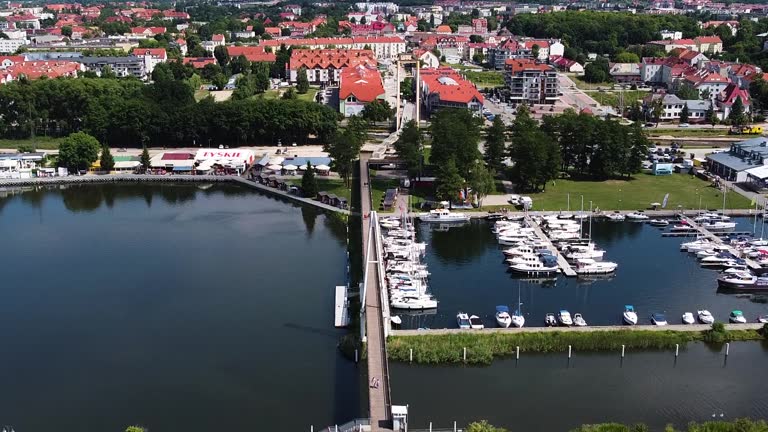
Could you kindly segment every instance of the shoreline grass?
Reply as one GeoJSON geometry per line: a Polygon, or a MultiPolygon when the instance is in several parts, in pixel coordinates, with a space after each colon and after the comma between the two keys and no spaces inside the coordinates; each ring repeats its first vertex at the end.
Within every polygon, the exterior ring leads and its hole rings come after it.
{"type": "Polygon", "coordinates": [[[761,340],[765,339],[761,330],[732,330],[716,333],[716,337],[712,337],[713,330],[700,331],[662,331],[621,329],[589,332],[529,332],[489,333],[475,332],[432,335],[406,336],[392,336],[388,338],[388,358],[393,361],[406,362],[410,361],[410,350],[413,349],[413,362],[419,364],[465,364],[463,357],[463,349],[467,348],[467,357],[466,364],[489,365],[496,358],[508,357],[514,355],[518,346],[521,352],[534,353],[567,352],[569,344],[577,352],[620,351],[623,344],[628,350],[653,350],[670,349],[678,345],[684,347],[690,342],[702,342],[715,341],[719,343],[739,341],[761,340]]]}
{"type": "Polygon", "coordinates": [[[13,150],[14,152],[21,146],[31,146],[38,150],[58,150],[61,141],[64,137],[55,137],[39,136],[39,137],[20,139],[0,139],[0,149],[5,150],[13,150]]]}

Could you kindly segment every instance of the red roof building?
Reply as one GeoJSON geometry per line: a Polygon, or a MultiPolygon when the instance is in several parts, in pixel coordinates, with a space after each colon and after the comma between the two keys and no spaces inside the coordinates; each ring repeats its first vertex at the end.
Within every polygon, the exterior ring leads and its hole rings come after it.
{"type": "Polygon", "coordinates": [[[156,35],[163,34],[167,31],[165,27],[132,27],[131,30],[131,35],[135,36],[154,37],[156,35]]]}
{"type": "Polygon", "coordinates": [[[81,63],[68,61],[22,61],[11,65],[7,67],[0,72],[0,85],[12,81],[17,80],[23,76],[27,79],[31,80],[38,79],[44,76],[49,78],[68,77],[77,77],[79,71],[83,71],[84,67],[81,63]]]}
{"type": "Polygon", "coordinates": [[[538,104],[554,104],[559,98],[559,85],[556,72],[552,66],[545,64],[539,63],[532,59],[507,59],[505,62],[505,81],[509,90],[509,98],[512,103],[524,103],[529,105],[538,104]]]}
{"type": "Polygon", "coordinates": [[[196,69],[203,69],[206,65],[211,64],[217,64],[217,60],[212,57],[184,57],[183,60],[183,64],[190,64],[196,69]]]}
{"type": "Polygon", "coordinates": [[[323,84],[340,82],[340,71],[344,68],[362,66],[374,68],[378,65],[372,50],[334,49],[294,49],[292,53],[288,66],[290,81],[296,82],[300,68],[306,68],[307,76],[310,82],[323,84]]]}
{"type": "Polygon", "coordinates": [[[339,100],[339,111],[347,117],[360,114],[365,105],[377,99],[383,99],[385,95],[381,74],[376,67],[360,65],[354,67],[346,67],[341,69],[340,77],[339,100]]]}
{"type": "Polygon", "coordinates": [[[420,82],[422,95],[427,112],[430,113],[437,109],[444,107],[455,107],[466,108],[475,111],[481,110],[484,100],[483,96],[471,82],[464,79],[453,68],[440,68],[436,69],[423,69],[420,73],[420,82]]]}
{"type": "Polygon", "coordinates": [[[273,53],[265,51],[264,47],[260,46],[230,46],[226,48],[230,58],[235,58],[243,55],[251,62],[276,62],[276,55],[273,53]]]}

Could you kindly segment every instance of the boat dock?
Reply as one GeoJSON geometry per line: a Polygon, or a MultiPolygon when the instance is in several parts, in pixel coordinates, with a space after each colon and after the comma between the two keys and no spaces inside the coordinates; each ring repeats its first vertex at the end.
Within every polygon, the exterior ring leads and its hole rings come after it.
{"type": "MultiPolygon", "coordinates": [[[[685,223],[692,227],[702,236],[720,246],[727,247],[732,254],[740,258],[742,253],[724,242],[722,238],[718,235],[724,235],[728,233],[714,233],[703,227],[692,219],[686,216],[681,216],[681,220],[685,221],[685,223]]],[[[750,269],[760,269],[761,267],[758,263],[753,260],[746,257],[742,257],[750,269]]]]}
{"type": "MultiPolygon", "coordinates": [[[[392,330],[390,336],[413,336],[476,333],[482,334],[491,333],[535,333],[558,332],[588,332],[611,331],[674,331],[699,332],[710,330],[713,326],[706,324],[696,324],[690,325],[678,324],[664,326],[648,325],[636,325],[632,326],[626,325],[597,326],[545,327],[501,328],[486,328],[481,330],[463,329],[456,328],[434,329],[392,330]]],[[[762,328],[764,324],[758,323],[734,324],[725,324],[726,330],[758,330],[762,328]]]]}
{"type": "Polygon", "coordinates": [[[346,286],[335,286],[335,294],[334,325],[338,328],[347,327],[349,323],[348,291],[346,286]]]}
{"type": "MultiPolygon", "coordinates": [[[[690,231],[670,232],[663,232],[661,237],[692,237],[699,236],[700,232],[695,229],[691,229],[690,231]]],[[[727,236],[731,234],[736,235],[752,235],[752,233],[747,231],[734,231],[732,232],[713,232],[712,234],[716,236],[723,237],[727,236]]]]}
{"type": "Polygon", "coordinates": [[[549,250],[553,253],[557,260],[558,266],[563,274],[568,277],[576,277],[577,273],[573,269],[566,259],[554,245],[547,235],[543,232],[541,228],[530,216],[526,215],[524,219],[529,227],[533,228],[535,233],[541,240],[547,244],[549,250]]]}

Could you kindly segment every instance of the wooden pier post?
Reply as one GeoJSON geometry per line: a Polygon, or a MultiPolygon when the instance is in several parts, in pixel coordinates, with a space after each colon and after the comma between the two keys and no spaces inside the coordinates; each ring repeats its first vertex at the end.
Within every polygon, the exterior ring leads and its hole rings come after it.
{"type": "Polygon", "coordinates": [[[413,358],[413,351],[412,347],[409,351],[409,360],[412,364],[413,358]]]}
{"type": "Polygon", "coordinates": [[[516,348],[516,359],[520,360],[519,359],[520,355],[520,349],[518,345],[516,348]]]}
{"type": "Polygon", "coordinates": [[[432,432],[432,422],[429,422],[429,432],[432,432]]]}
{"type": "Polygon", "coordinates": [[[729,354],[730,343],[726,343],[726,351],[725,355],[728,356],[729,354]]]}
{"type": "Polygon", "coordinates": [[[679,344],[676,344],[675,358],[676,357],[678,357],[679,353],[679,344]]]}
{"type": "Polygon", "coordinates": [[[568,358],[570,359],[572,356],[572,347],[570,344],[568,347],[568,358]]]}
{"type": "Polygon", "coordinates": [[[359,350],[355,349],[355,363],[358,363],[358,351],[359,350]]]}
{"type": "Polygon", "coordinates": [[[467,353],[467,350],[465,346],[463,349],[463,360],[466,364],[467,353]]]}
{"type": "Polygon", "coordinates": [[[453,428],[454,432],[457,432],[457,423],[458,422],[454,421],[454,426],[453,428]]]}
{"type": "Polygon", "coordinates": [[[622,345],[621,356],[623,359],[625,356],[625,345],[622,345]]]}

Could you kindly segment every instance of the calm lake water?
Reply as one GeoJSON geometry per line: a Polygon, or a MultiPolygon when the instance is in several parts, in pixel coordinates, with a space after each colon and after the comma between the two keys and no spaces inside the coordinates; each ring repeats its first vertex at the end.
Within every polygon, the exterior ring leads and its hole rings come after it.
{"type": "Polygon", "coordinates": [[[340,356],[335,346],[342,332],[333,328],[333,286],[345,283],[345,224],[305,207],[299,207],[237,187],[216,185],[205,190],[189,185],[138,186],[106,185],[28,192],[0,199],[0,260],[3,266],[3,282],[0,291],[0,345],[4,356],[0,373],[0,422],[26,432],[59,430],[118,431],[136,423],[154,430],[305,430],[351,419],[359,414],[361,403],[357,367],[340,356]]]}
{"type": "MultiPolygon", "coordinates": [[[[683,312],[707,308],[721,321],[726,321],[731,310],[740,308],[750,321],[768,312],[768,306],[752,302],[746,297],[717,292],[717,271],[701,268],[695,257],[679,250],[680,243],[695,240],[691,237],[663,238],[659,229],[642,223],[593,222],[593,239],[606,253],[604,260],[617,262],[619,267],[615,275],[609,278],[580,279],[561,276],[555,280],[535,281],[517,278],[508,273],[503,254],[487,222],[476,220],[468,224],[445,231],[434,230],[435,225],[418,224],[418,238],[428,244],[426,261],[430,273],[430,287],[440,302],[438,309],[430,314],[403,317],[403,328],[427,327],[432,328],[456,327],[455,315],[459,310],[482,316],[487,326],[495,326],[494,314],[496,305],[507,304],[513,309],[517,303],[519,289],[527,326],[542,326],[545,314],[567,308],[572,314],[580,312],[590,325],[612,325],[621,323],[621,313],[625,304],[633,304],[642,323],[650,324],[649,317],[653,312],[665,312],[670,323],[680,323],[683,312]]],[[[739,218],[738,231],[751,231],[753,219],[739,218]]],[[[761,227],[758,219],[758,235],[761,227]]]]}

